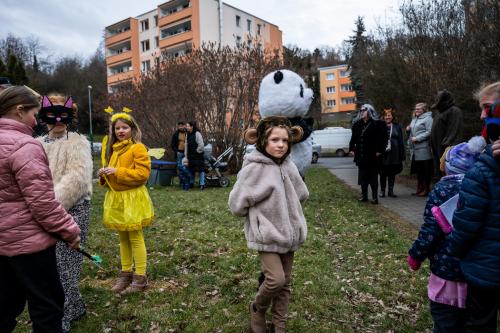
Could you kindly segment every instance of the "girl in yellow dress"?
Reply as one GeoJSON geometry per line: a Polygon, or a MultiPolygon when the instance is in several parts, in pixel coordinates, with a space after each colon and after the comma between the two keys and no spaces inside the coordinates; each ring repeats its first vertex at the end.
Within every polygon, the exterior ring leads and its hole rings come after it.
{"type": "Polygon", "coordinates": [[[111,290],[117,293],[129,293],[143,291],[147,288],[146,266],[147,256],[144,238],[142,229],[150,224],[154,216],[153,206],[145,185],[150,175],[151,163],[146,147],[141,143],[141,131],[134,119],[128,113],[117,113],[112,116],[109,136],[103,140],[102,159],[102,167],[98,172],[101,184],[108,187],[104,202],[104,211],[103,218],[105,226],[110,229],[117,230],[120,238],[120,253],[122,269],[118,279],[111,290]],[[135,263],[135,272],[132,270],[135,263]]]}

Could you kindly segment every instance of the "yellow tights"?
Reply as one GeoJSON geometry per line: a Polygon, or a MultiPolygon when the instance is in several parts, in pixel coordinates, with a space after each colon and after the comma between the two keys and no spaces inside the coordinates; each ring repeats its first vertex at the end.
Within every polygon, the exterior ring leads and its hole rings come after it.
{"type": "Polygon", "coordinates": [[[143,232],[141,229],[136,231],[118,231],[120,239],[120,250],[122,270],[128,272],[132,271],[133,262],[135,264],[135,273],[138,275],[145,275],[146,271],[146,267],[147,255],[143,232]]]}

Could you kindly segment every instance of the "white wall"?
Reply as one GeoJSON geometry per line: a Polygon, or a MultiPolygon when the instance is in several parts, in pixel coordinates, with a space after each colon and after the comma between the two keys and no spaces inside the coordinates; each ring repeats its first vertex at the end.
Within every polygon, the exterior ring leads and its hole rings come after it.
{"type": "Polygon", "coordinates": [[[160,54],[159,49],[155,47],[155,37],[158,36],[158,29],[155,24],[154,16],[158,14],[156,9],[141,15],[137,17],[139,28],[139,43],[138,47],[140,56],[140,60],[139,69],[142,69],[142,62],[150,59],[150,63],[151,69],[154,65],[154,58],[160,54]],[[147,40],[145,39],[149,39],[150,47],[149,51],[142,52],[141,41],[147,40]],[[141,21],[149,18],[149,29],[141,32],[141,21]]]}
{"type": "Polygon", "coordinates": [[[200,38],[201,42],[219,42],[219,24],[218,1],[216,0],[199,0],[200,10],[200,38]]]}

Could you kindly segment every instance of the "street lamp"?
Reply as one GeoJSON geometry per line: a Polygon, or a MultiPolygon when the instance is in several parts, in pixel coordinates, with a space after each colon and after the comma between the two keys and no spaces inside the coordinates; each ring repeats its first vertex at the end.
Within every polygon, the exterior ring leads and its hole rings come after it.
{"type": "Polygon", "coordinates": [[[88,85],[88,91],[89,109],[89,135],[90,139],[91,149],[92,155],[93,153],[93,140],[92,121],[92,103],[91,96],[92,86],[90,85],[88,85]]]}

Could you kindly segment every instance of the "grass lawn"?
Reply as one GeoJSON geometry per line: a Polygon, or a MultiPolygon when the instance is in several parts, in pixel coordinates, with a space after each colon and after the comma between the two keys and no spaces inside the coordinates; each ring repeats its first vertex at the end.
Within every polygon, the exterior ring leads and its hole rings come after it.
{"type": "MultiPolygon", "coordinates": [[[[243,232],[243,219],[232,216],[227,209],[227,200],[230,189],[209,188],[202,192],[196,189],[186,193],[175,187],[162,187],[149,190],[155,205],[157,219],[145,232],[148,251],[148,273],[151,286],[145,294],[116,297],[109,290],[119,270],[118,235],[104,228],[101,222],[103,190],[96,187],[93,199],[92,223],[87,247],[103,257],[105,270],[101,271],[85,260],[81,283],[81,289],[87,304],[87,316],[75,323],[73,332],[248,332],[248,305],[256,291],[259,267],[256,253],[247,250],[243,232]]],[[[306,243],[296,254],[292,283],[292,294],[288,332],[430,332],[431,324],[426,295],[427,265],[417,273],[411,273],[406,264],[407,250],[417,232],[402,232],[384,215],[370,205],[359,204],[353,193],[325,169],[312,167],[306,178],[311,195],[304,208],[310,231],[306,243]]],[[[15,332],[29,332],[26,316],[15,332]]]]}

